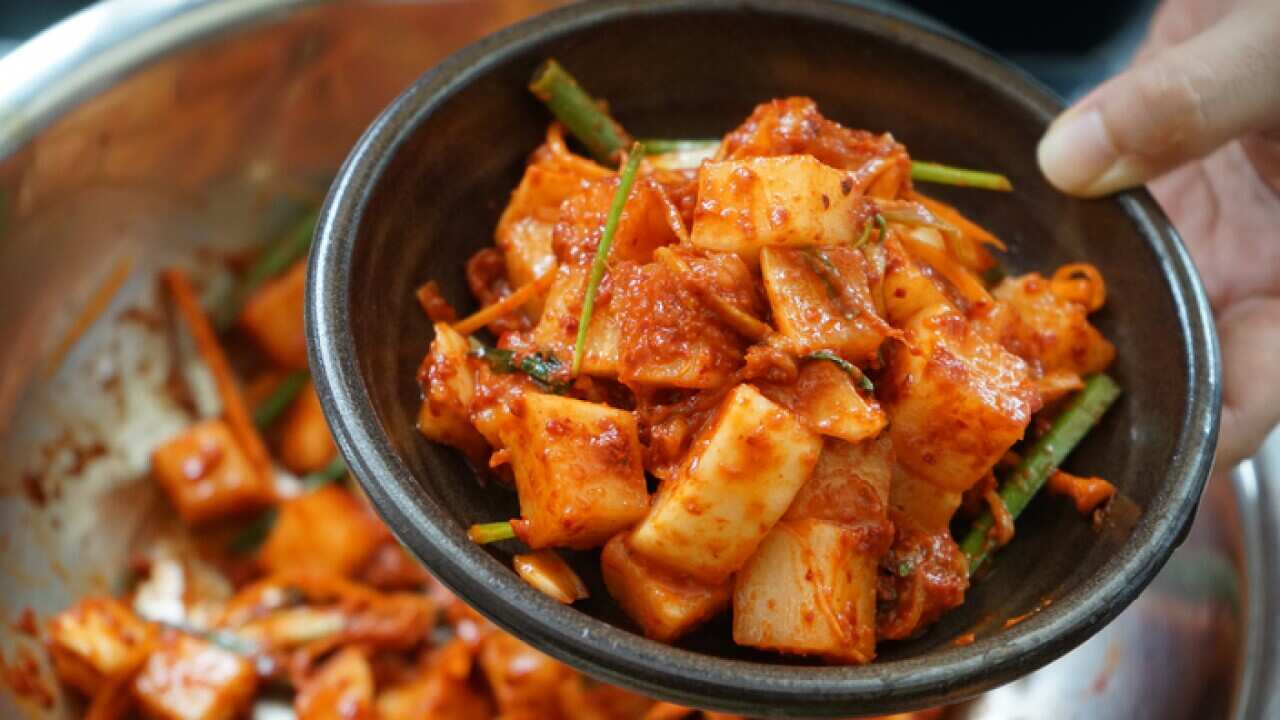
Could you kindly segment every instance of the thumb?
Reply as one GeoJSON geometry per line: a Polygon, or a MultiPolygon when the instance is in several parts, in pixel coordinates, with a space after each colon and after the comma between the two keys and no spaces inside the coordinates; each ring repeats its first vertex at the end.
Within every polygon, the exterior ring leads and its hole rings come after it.
{"type": "Polygon", "coordinates": [[[1202,33],[1181,44],[1164,49],[1101,86],[1062,115],[1051,126],[1037,149],[1040,167],[1050,182],[1065,192],[1086,196],[1096,196],[1140,185],[1243,134],[1280,126],[1280,2],[1256,0],[1246,3],[1202,33]]]}

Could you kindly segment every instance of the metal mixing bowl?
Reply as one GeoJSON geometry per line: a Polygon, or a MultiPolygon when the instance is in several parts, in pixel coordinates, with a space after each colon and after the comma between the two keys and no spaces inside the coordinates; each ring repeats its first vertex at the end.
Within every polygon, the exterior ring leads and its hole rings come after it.
{"type": "MultiPolygon", "coordinates": [[[[39,643],[12,623],[28,607],[42,620],[83,594],[120,588],[135,550],[173,531],[171,515],[145,475],[149,449],[189,419],[167,388],[173,356],[161,330],[153,272],[174,261],[200,269],[210,290],[226,280],[226,256],[274,235],[301,205],[318,202],[350,146],[377,112],[420,72],[462,45],[554,2],[493,1],[308,3],[291,0],[114,0],[72,17],[0,60],[0,421],[0,642],[6,669],[33,660],[53,696],[51,704],[0,683],[0,717],[70,717],[70,708],[48,672],[39,643]],[[130,274],[95,325],[63,353],[60,342],[99,287],[122,266],[130,274]]],[[[1039,672],[985,695],[956,713],[961,718],[1059,717],[1280,718],[1280,573],[1270,552],[1280,543],[1280,444],[1277,436],[1259,460],[1211,484],[1191,536],[1163,573],[1133,606],[1088,643],[1039,672]]]]}

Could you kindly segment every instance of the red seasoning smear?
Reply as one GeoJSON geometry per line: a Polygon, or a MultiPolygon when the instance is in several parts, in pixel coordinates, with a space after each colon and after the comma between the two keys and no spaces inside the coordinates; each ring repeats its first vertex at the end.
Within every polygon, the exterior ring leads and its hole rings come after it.
{"type": "Polygon", "coordinates": [[[1054,600],[1050,597],[1046,597],[1034,608],[1030,612],[1010,618],[1004,622],[1003,627],[1006,629],[1014,626],[1043,610],[1051,605],[1054,600]]]}
{"type": "Polygon", "coordinates": [[[43,478],[41,474],[31,471],[26,471],[22,477],[22,486],[27,497],[32,503],[38,507],[44,507],[48,499],[43,484],[43,478]]]}
{"type": "Polygon", "coordinates": [[[11,626],[16,632],[38,639],[38,627],[35,615],[31,608],[27,606],[20,614],[18,618],[11,626]]]}
{"type": "Polygon", "coordinates": [[[55,705],[55,696],[44,680],[35,657],[29,649],[20,646],[17,650],[16,657],[12,663],[0,656],[0,673],[4,682],[16,696],[41,708],[48,709],[55,705]]]}

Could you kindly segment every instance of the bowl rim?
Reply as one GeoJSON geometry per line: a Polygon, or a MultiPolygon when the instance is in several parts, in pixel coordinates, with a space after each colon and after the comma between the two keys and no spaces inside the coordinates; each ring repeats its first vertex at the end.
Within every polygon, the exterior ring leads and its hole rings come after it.
{"type": "Polygon", "coordinates": [[[1156,574],[1185,535],[1211,470],[1220,417],[1221,367],[1211,308],[1189,255],[1168,219],[1144,189],[1115,196],[1155,256],[1171,290],[1188,371],[1188,411],[1182,422],[1168,477],[1121,550],[1080,586],[1017,626],[964,647],[947,647],[922,656],[858,666],[814,667],[726,659],[659,643],[562,605],[528,586],[506,567],[470,540],[445,509],[428,497],[380,427],[370,394],[363,382],[351,329],[350,275],[358,233],[370,194],[399,148],[436,109],[476,78],[533,45],[624,17],[697,11],[753,12],[800,17],[887,35],[965,73],[980,73],[1010,89],[1010,97],[1045,124],[1064,107],[1059,99],[1017,67],[911,13],[853,0],[598,0],[557,9],[505,29],[459,51],[425,73],[384,110],[361,137],[342,166],[322,209],[309,266],[305,307],[308,349],[316,387],[339,448],[376,509],[400,539],[445,585],[497,625],[552,656],[607,681],[683,704],[732,712],[780,712],[806,716],[895,711],[959,700],[1041,667],[1084,641],[1126,607],[1156,574]]]}

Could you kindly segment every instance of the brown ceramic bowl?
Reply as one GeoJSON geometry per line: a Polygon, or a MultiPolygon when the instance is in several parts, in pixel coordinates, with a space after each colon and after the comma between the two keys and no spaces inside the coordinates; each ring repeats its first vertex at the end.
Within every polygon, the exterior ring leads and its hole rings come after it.
{"type": "Polygon", "coordinates": [[[1056,193],[1037,172],[1034,146],[1061,102],[1016,69],[963,41],[893,10],[813,0],[603,0],[569,7],[518,25],[460,52],[419,79],[377,119],[354,149],[331,189],[313,252],[307,306],[311,358],[323,404],[344,455],[378,510],[404,543],[446,584],[496,623],[552,655],[605,680],[691,705],[762,715],[844,715],[905,709],[954,701],[1036,669],[1083,641],[1123,609],[1153,577],[1183,535],[1210,470],[1219,417],[1219,363],[1210,311],[1188,255],[1168,221],[1145,191],[1089,202],[1056,193]],[[508,567],[512,546],[478,547],[464,533],[469,524],[517,515],[514,493],[478,484],[458,452],[426,442],[413,428],[420,393],[413,377],[432,333],[412,294],[416,285],[433,278],[463,311],[473,308],[461,273],[465,258],[491,241],[499,214],[550,117],[525,88],[535,64],[553,55],[574,72],[638,136],[701,137],[723,134],[766,98],[811,95],[826,115],[850,126],[892,131],[918,158],[1003,170],[1018,188],[1012,195],[932,187],[1011,246],[1002,263],[1012,272],[1051,268],[1074,259],[1093,262],[1109,281],[1109,302],[1097,322],[1119,351],[1114,370],[1125,396],[1067,463],[1078,472],[1104,475],[1118,485],[1131,515],[1097,530],[1060,502],[1042,497],[1021,517],[1017,539],[997,556],[990,573],[970,590],[966,603],[913,641],[881,643],[876,663],[859,667],[831,667],[734,646],[724,619],[671,647],[638,636],[601,584],[596,552],[570,557],[591,589],[591,598],[566,608],[523,584],[508,567]],[[1053,604],[1007,630],[1002,621],[1038,608],[1047,597],[1053,604]],[[955,647],[954,637],[974,631],[974,643],[955,647]]]}

